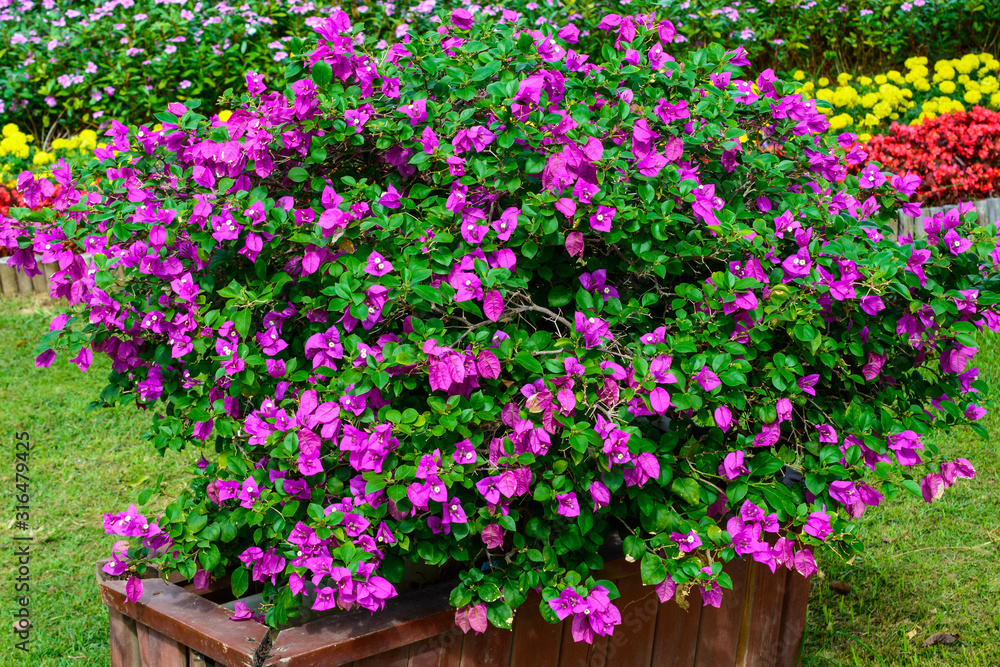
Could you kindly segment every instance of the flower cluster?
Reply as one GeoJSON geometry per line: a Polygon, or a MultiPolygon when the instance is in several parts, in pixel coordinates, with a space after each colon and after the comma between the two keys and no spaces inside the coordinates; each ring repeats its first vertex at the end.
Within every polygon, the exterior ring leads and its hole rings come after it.
{"type": "Polygon", "coordinates": [[[93,149],[97,147],[97,133],[91,130],[85,130],[73,137],[53,139],[48,151],[38,148],[34,136],[23,132],[15,123],[8,123],[2,127],[0,134],[0,183],[13,188],[18,174],[26,170],[31,170],[45,176],[45,167],[54,163],[61,157],[75,163],[91,156],[93,149]]]}
{"type": "Polygon", "coordinates": [[[915,194],[922,200],[933,205],[953,204],[963,200],[977,200],[996,196],[1000,191],[1000,113],[977,106],[968,111],[951,113],[927,120],[920,126],[909,126],[893,123],[888,134],[872,136],[862,150],[867,153],[866,163],[875,163],[900,176],[910,173],[919,174],[922,180],[915,194]]]}
{"type": "Polygon", "coordinates": [[[199,114],[197,102],[168,104],[158,129],[113,122],[82,175],[59,162],[49,180],[24,172],[17,183],[29,206],[53,195],[52,212],[13,211],[0,222],[0,242],[12,251],[12,263],[33,273],[38,250],[60,261],[51,291],[69,304],[36,349],[38,367],[66,353],[84,370],[97,352],[112,359],[112,374],[100,401],[156,407],[150,438],[156,449],[201,449],[189,487],[150,522],[137,510],[107,517],[107,530],[130,541],[109,567],[129,578],[129,599],[141,599],[141,574],[149,563],[199,582],[229,574],[236,596],[261,583],[268,625],[282,625],[302,607],[378,610],[396,591],[407,560],[460,572],[451,600],[462,628],[508,627],[530,590],[541,590],[540,612],[549,622],[569,618],[579,641],[610,634],[620,621],[613,583],[595,579],[609,548],[641,564],[642,580],[666,600],[699,590],[703,603],[718,606],[731,581],[721,565],[740,556],[811,575],[813,547],[859,550],[849,521],[901,488],[936,499],[945,483],[973,472],[965,461],[947,461],[921,438],[934,430],[976,424],[990,398],[973,365],[978,330],[1000,328],[997,293],[985,287],[1000,263],[996,236],[962,216],[937,243],[889,238],[888,218],[913,195],[920,178],[889,178],[875,167],[847,174],[861,158],[854,135],[831,142],[826,117],[770,69],[750,76],[745,51],[713,45],[675,60],[676,25],[652,13],[604,15],[593,27],[600,50],[571,24],[533,26],[513,9],[488,22],[456,8],[436,28],[383,49],[342,11],[322,21],[288,88],[275,91],[253,70],[228,117],[199,114]]]}
{"type": "Polygon", "coordinates": [[[905,61],[905,73],[894,69],[874,76],[854,76],[848,73],[840,73],[834,82],[824,77],[814,81],[806,79],[806,73],[800,70],[793,72],[793,79],[802,82],[798,92],[827,103],[821,110],[828,115],[831,129],[838,132],[844,130],[860,132],[864,138],[873,133],[885,133],[893,121],[917,125],[938,115],[965,110],[966,105],[988,105],[1000,110],[1000,61],[989,53],[969,54],[957,59],[935,61],[932,74],[926,57],[913,57],[905,61]]]}

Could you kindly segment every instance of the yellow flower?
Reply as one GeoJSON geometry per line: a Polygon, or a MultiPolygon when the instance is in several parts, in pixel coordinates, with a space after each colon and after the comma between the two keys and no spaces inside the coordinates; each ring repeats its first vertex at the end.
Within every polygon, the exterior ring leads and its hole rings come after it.
{"type": "Polygon", "coordinates": [[[871,139],[872,135],[869,133],[861,133],[857,136],[861,143],[862,142],[867,142],[871,139]]]}
{"type": "Polygon", "coordinates": [[[17,125],[13,123],[8,123],[3,127],[2,132],[3,137],[8,138],[14,134],[19,132],[19,129],[17,125]]]}
{"type": "Polygon", "coordinates": [[[1000,90],[1000,82],[993,76],[984,77],[980,82],[980,91],[985,94],[990,94],[1000,90]]]}
{"type": "Polygon", "coordinates": [[[874,82],[879,85],[887,83],[888,79],[886,75],[881,74],[874,76],[874,82]]]}
{"type": "MultiPolygon", "coordinates": [[[[224,110],[219,112],[219,119],[224,122],[228,121],[232,114],[232,111],[228,110],[224,110]]],[[[797,76],[795,80],[800,80],[797,76]]],[[[804,77],[804,72],[803,75],[804,77]]]]}
{"type": "Polygon", "coordinates": [[[41,166],[55,162],[55,157],[52,153],[48,153],[43,151],[37,151],[33,157],[32,163],[36,166],[41,166]]]}
{"type": "MultiPolygon", "coordinates": [[[[806,74],[803,70],[796,70],[793,74],[793,79],[797,81],[801,81],[805,78],[806,74]]],[[[220,112],[220,119],[222,114],[226,112],[220,112]]]]}
{"type": "Polygon", "coordinates": [[[883,101],[876,104],[872,107],[872,112],[879,118],[885,118],[889,116],[892,112],[892,107],[887,103],[883,101]]]}
{"type": "Polygon", "coordinates": [[[900,72],[896,70],[891,70],[886,73],[888,79],[894,82],[898,82],[904,80],[900,72]]]}
{"type": "Polygon", "coordinates": [[[957,71],[962,74],[967,74],[980,67],[980,63],[979,58],[971,54],[969,54],[956,61],[954,66],[957,71]]]}
{"type": "Polygon", "coordinates": [[[970,77],[966,74],[960,74],[957,79],[958,83],[964,84],[969,82],[970,81],[970,77]]]}
{"type": "Polygon", "coordinates": [[[1000,109],[1000,92],[996,92],[991,95],[990,101],[989,105],[995,109],[1000,109]]]}
{"type": "Polygon", "coordinates": [[[858,83],[863,86],[869,86],[874,82],[871,78],[866,76],[862,76],[858,78],[858,83]]]}
{"type": "Polygon", "coordinates": [[[941,92],[947,95],[953,94],[956,90],[956,86],[954,82],[945,80],[947,81],[942,81],[939,85],[941,92]]]}
{"type": "MultiPolygon", "coordinates": [[[[815,88],[815,84],[811,81],[808,81],[803,84],[801,88],[802,92],[807,94],[812,92],[815,88]]],[[[220,116],[221,119],[221,113],[220,116]]]]}
{"type": "Polygon", "coordinates": [[[982,98],[982,94],[977,91],[971,90],[966,92],[963,98],[967,103],[974,105],[979,103],[982,98]]]}
{"type": "Polygon", "coordinates": [[[860,101],[863,106],[867,108],[871,108],[872,107],[879,102],[879,94],[872,92],[874,93],[868,93],[862,97],[860,101]]]}
{"type": "Polygon", "coordinates": [[[853,117],[845,113],[829,118],[830,128],[834,130],[839,130],[855,123],[853,117]]]}
{"type": "Polygon", "coordinates": [[[846,86],[848,82],[850,82],[853,78],[852,74],[846,73],[841,73],[837,75],[837,80],[840,86],[846,86]]]}

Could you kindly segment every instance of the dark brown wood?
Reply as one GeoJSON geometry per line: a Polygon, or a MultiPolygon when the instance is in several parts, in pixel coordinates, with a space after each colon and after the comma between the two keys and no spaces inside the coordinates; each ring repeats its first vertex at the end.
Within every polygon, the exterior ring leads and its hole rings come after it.
{"type": "MultiPolygon", "coordinates": [[[[594,577],[614,581],[621,595],[615,602],[623,618],[612,638],[596,636],[592,645],[572,641],[571,619],[557,625],[545,623],[538,608],[540,597],[534,590],[516,615],[513,632],[490,628],[485,633],[464,635],[454,624],[454,611],[447,602],[453,581],[391,599],[382,612],[374,615],[361,609],[342,613],[279,632],[270,651],[258,659],[267,667],[712,667],[794,667],[804,627],[809,581],[784,569],[772,574],[765,566],[746,560],[725,565],[735,590],[724,592],[722,608],[703,607],[699,587],[691,587],[687,599],[691,609],[684,611],[674,602],[660,605],[653,587],[643,586],[636,565],[617,560],[594,577]]],[[[199,666],[250,667],[268,630],[257,623],[229,621],[230,612],[176,584],[155,578],[143,580],[144,593],[138,604],[125,601],[124,580],[99,581],[103,601],[110,608],[112,667],[194,667],[199,666]],[[199,662],[195,653],[210,659],[199,662]]]]}
{"type": "Polygon", "coordinates": [[[362,609],[332,616],[280,632],[271,649],[264,667],[316,667],[348,663],[387,650],[407,645],[449,632],[454,626],[454,610],[449,606],[448,598],[454,584],[449,582],[427,589],[404,595],[389,601],[381,612],[374,615],[362,609]]]}
{"type": "Polygon", "coordinates": [[[410,652],[409,667],[460,667],[462,648],[464,637],[461,630],[456,625],[451,632],[426,639],[411,645],[410,652]]]}
{"type": "Polygon", "coordinates": [[[460,663],[460,667],[509,667],[513,632],[494,628],[489,628],[486,632],[479,634],[471,631],[465,635],[460,663]]]}
{"type": "Polygon", "coordinates": [[[154,628],[162,634],[228,667],[252,666],[254,655],[267,632],[267,627],[251,621],[237,623],[230,620],[231,612],[200,597],[159,579],[143,580],[144,594],[138,603],[127,602],[125,598],[125,581],[100,581],[102,601],[111,609],[136,619],[138,623],[154,628]]]}
{"type": "Polygon", "coordinates": [[[643,586],[640,575],[637,574],[615,581],[621,596],[615,603],[622,615],[622,622],[608,640],[606,664],[610,667],[620,665],[633,665],[646,667],[651,664],[657,613],[661,604],[652,586],[643,586]]]}
{"type": "Polygon", "coordinates": [[[796,667],[803,637],[806,620],[809,589],[809,580],[796,572],[788,572],[786,582],[781,628],[778,642],[780,649],[778,660],[775,664],[781,667],[796,667]]]}
{"type": "Polygon", "coordinates": [[[141,658],[135,620],[116,611],[109,609],[109,634],[111,667],[141,667],[141,658]]]}
{"type": "Polygon", "coordinates": [[[558,665],[560,652],[562,633],[561,624],[548,623],[543,618],[539,608],[542,597],[533,591],[516,611],[511,652],[510,665],[558,665]]]}
{"type": "MultiPolygon", "coordinates": [[[[730,563],[726,570],[732,579],[734,591],[724,591],[720,607],[705,606],[702,610],[698,641],[697,658],[697,667],[722,666],[735,665],[740,631],[744,597],[741,593],[747,584],[748,562],[740,560],[730,563]]],[[[700,603],[700,587],[699,592],[691,595],[691,604],[700,603]]]]}
{"type": "MultiPolygon", "coordinates": [[[[408,667],[410,648],[409,646],[403,646],[398,648],[383,652],[373,656],[354,661],[351,667],[408,667]]],[[[330,663],[330,667],[335,667],[334,663],[330,663]]]]}
{"type": "Polygon", "coordinates": [[[753,579],[753,597],[749,609],[749,617],[747,627],[749,634],[746,653],[737,664],[738,667],[754,665],[773,665],[777,659],[779,637],[781,629],[786,578],[789,572],[784,568],[779,568],[774,574],[765,565],[751,562],[751,568],[753,579]]]}
{"type": "Polygon", "coordinates": [[[188,650],[184,645],[170,638],[143,624],[137,624],[138,642],[143,665],[162,667],[188,667],[188,650]]]}
{"type": "Polygon", "coordinates": [[[594,653],[594,647],[589,644],[573,641],[572,618],[567,618],[562,624],[562,634],[561,645],[559,651],[559,667],[589,667],[592,658],[594,653]]]}
{"type": "Polygon", "coordinates": [[[660,606],[656,620],[651,666],[656,667],[694,667],[697,655],[699,628],[701,623],[702,605],[701,598],[695,591],[686,598],[689,605],[688,610],[681,609],[675,602],[670,601],[660,606]]]}

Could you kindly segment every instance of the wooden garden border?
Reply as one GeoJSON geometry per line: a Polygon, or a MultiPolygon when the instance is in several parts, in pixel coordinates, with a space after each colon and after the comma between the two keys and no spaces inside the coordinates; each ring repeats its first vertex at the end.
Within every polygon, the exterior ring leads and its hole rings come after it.
{"type": "Polygon", "coordinates": [[[752,561],[735,561],[724,568],[733,579],[734,590],[724,592],[722,608],[703,607],[698,592],[692,591],[687,612],[674,603],[660,604],[652,587],[641,585],[638,565],[618,559],[595,577],[614,580],[622,596],[615,601],[623,617],[612,638],[598,637],[592,645],[573,642],[569,618],[561,624],[545,623],[538,609],[539,595],[532,591],[516,616],[513,632],[491,628],[482,634],[464,634],[454,625],[454,612],[447,600],[454,581],[389,599],[384,610],[374,615],[361,609],[343,613],[274,633],[254,621],[232,622],[230,611],[176,583],[145,579],[143,596],[136,604],[125,600],[125,581],[107,579],[97,566],[102,600],[109,609],[111,667],[194,667],[198,665],[261,667],[494,667],[795,667],[804,630],[809,583],[800,575],[782,568],[772,575],[767,567],[752,561]]]}

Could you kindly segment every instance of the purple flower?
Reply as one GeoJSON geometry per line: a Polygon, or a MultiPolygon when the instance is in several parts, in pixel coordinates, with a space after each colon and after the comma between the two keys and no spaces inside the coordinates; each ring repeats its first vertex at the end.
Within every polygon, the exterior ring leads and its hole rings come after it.
{"type": "Polygon", "coordinates": [[[832,533],[829,516],[826,513],[817,511],[810,514],[804,527],[802,532],[824,541],[828,535],[832,533]]]}
{"type": "Polygon", "coordinates": [[[608,488],[603,482],[597,481],[592,481],[589,491],[593,502],[595,511],[610,504],[610,492],[608,488]]]}
{"type": "Polygon", "coordinates": [[[678,548],[683,552],[690,552],[701,546],[702,542],[696,531],[693,530],[685,535],[674,531],[671,535],[671,538],[678,544],[678,548]]]}
{"type": "Polygon", "coordinates": [[[879,187],[887,181],[885,176],[875,164],[869,164],[862,172],[859,177],[859,186],[864,189],[876,188],[879,187]]]}
{"type": "Polygon", "coordinates": [[[713,413],[714,418],[717,425],[724,433],[728,431],[732,423],[732,415],[730,409],[726,406],[723,405],[716,408],[713,413]]]}
{"type": "Polygon", "coordinates": [[[451,23],[457,28],[461,30],[467,30],[471,29],[474,23],[472,15],[468,10],[462,9],[455,9],[451,15],[451,23]]]}
{"type": "Polygon", "coordinates": [[[928,504],[942,497],[946,486],[944,480],[939,474],[933,473],[929,473],[920,481],[920,487],[923,498],[928,504]]]}
{"type": "Polygon", "coordinates": [[[599,205],[597,211],[590,219],[591,227],[596,231],[607,233],[611,231],[611,225],[614,220],[617,209],[599,205]]]}
{"type": "Polygon", "coordinates": [[[398,190],[391,184],[389,184],[387,193],[386,191],[379,200],[379,203],[389,209],[396,209],[400,208],[400,198],[398,190]]]}
{"type": "Polygon", "coordinates": [[[695,380],[701,387],[705,391],[711,391],[718,387],[722,384],[718,376],[713,372],[709,366],[705,365],[695,376],[695,380]]]}
{"type": "Polygon", "coordinates": [[[804,393],[811,396],[816,396],[815,386],[820,376],[817,374],[810,374],[798,379],[797,384],[800,390],[804,393]]]}
{"type": "Polygon", "coordinates": [[[378,252],[373,251],[369,257],[365,268],[365,272],[372,276],[379,277],[386,275],[394,270],[393,265],[378,252]]]}
{"type": "Polygon", "coordinates": [[[427,121],[427,113],[426,109],[427,99],[419,99],[398,108],[399,111],[409,117],[411,126],[415,126],[427,121]]]}
{"type": "Polygon", "coordinates": [[[748,474],[748,470],[744,463],[745,459],[745,455],[743,451],[735,451],[727,454],[724,459],[722,464],[719,469],[719,474],[725,476],[728,480],[733,480],[743,475],[748,474]]]}
{"type": "Polygon", "coordinates": [[[500,549],[503,545],[503,530],[497,523],[491,523],[482,529],[481,538],[485,545],[489,549],[500,549]]]}
{"type": "Polygon", "coordinates": [[[556,499],[558,504],[557,513],[563,516],[570,517],[575,517],[580,515],[580,510],[578,501],[575,492],[563,494],[556,494],[556,499]]]}
{"type": "Polygon", "coordinates": [[[575,314],[575,327],[578,333],[582,335],[584,339],[584,347],[588,348],[600,345],[605,339],[612,340],[613,336],[610,332],[609,326],[607,322],[598,318],[592,317],[587,317],[582,313],[578,311],[575,314]]]}
{"type": "Polygon", "coordinates": [[[806,248],[800,248],[794,255],[790,255],[782,262],[782,266],[785,276],[784,282],[797,278],[808,276],[811,270],[812,266],[811,258],[806,248]]]}
{"type": "Polygon", "coordinates": [[[605,303],[611,298],[619,298],[619,294],[616,288],[611,286],[606,285],[606,269],[599,269],[592,274],[588,273],[582,273],[579,278],[581,284],[586,290],[591,291],[603,296],[605,303]]]}

